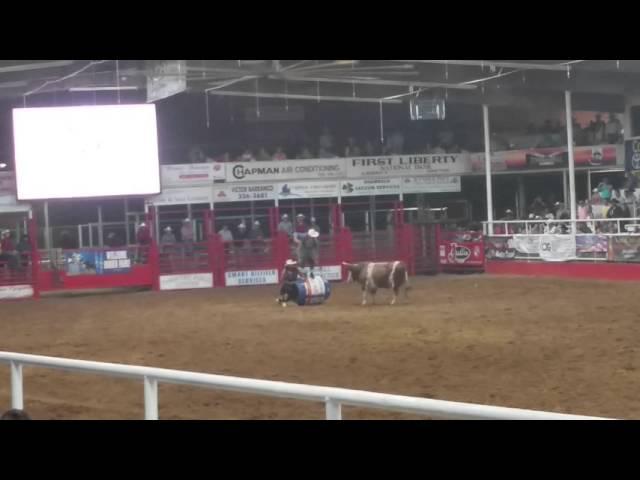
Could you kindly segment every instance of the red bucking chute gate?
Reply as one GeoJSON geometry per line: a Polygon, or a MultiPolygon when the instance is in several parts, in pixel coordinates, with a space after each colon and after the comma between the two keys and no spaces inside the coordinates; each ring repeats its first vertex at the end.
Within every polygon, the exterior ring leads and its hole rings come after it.
{"type": "MultiPolygon", "coordinates": [[[[205,210],[193,216],[199,232],[192,240],[167,242],[160,228],[155,227],[156,218],[153,207],[145,219],[148,241],[130,245],[91,248],[38,250],[35,244],[37,229],[34,219],[29,220],[31,251],[20,253],[17,269],[14,261],[10,266],[4,255],[0,264],[0,299],[38,297],[41,292],[72,290],[142,287],[165,290],[268,284],[277,283],[285,261],[296,256],[295,245],[286,233],[277,231],[282,209],[269,206],[263,214],[269,219],[262,235],[225,242],[218,231],[225,221],[216,218],[222,212],[205,210]]],[[[353,232],[343,224],[342,204],[329,205],[329,231],[321,231],[318,272],[330,280],[347,279],[343,262],[403,260],[408,266],[410,274],[433,274],[443,271],[482,271],[484,267],[483,235],[475,232],[450,232],[442,230],[438,224],[405,224],[405,214],[402,202],[394,202],[391,221],[385,230],[353,232]]]]}

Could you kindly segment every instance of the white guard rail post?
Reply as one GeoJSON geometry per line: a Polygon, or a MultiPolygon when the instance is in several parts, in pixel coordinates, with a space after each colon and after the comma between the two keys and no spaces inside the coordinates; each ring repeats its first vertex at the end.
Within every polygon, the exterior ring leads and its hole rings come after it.
{"type": "Polygon", "coordinates": [[[228,391],[324,403],[327,420],[342,420],[341,407],[345,405],[421,415],[433,418],[454,419],[527,420],[605,420],[602,418],[493,406],[447,401],[322,386],[317,386],[271,381],[140,366],[43,356],[0,351],[0,363],[9,364],[11,369],[12,408],[24,409],[22,366],[30,366],[140,380],[144,382],[145,419],[158,419],[158,383],[179,384],[228,391]]]}

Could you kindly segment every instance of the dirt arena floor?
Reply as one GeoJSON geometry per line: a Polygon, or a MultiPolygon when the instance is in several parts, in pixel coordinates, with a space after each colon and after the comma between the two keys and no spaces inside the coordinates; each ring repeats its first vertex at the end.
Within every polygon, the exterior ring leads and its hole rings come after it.
{"type": "MultiPolygon", "coordinates": [[[[164,293],[147,292],[55,298],[0,304],[0,350],[161,367],[376,391],[459,401],[622,418],[640,418],[639,375],[640,361],[640,297],[637,284],[468,275],[414,278],[410,304],[361,307],[358,287],[352,284],[337,284],[327,305],[282,309],[274,303],[276,287],[248,287],[164,293]]],[[[142,382],[25,367],[25,408],[38,419],[138,419],[143,417],[143,389],[142,382]]],[[[160,385],[160,418],[168,419],[323,419],[323,404],[219,392],[183,386],[160,385]]],[[[345,407],[342,412],[345,419],[381,419],[416,418],[404,415],[345,407]]],[[[9,408],[9,368],[0,365],[0,409],[9,408]]],[[[378,300],[389,300],[387,291],[378,300]]]]}

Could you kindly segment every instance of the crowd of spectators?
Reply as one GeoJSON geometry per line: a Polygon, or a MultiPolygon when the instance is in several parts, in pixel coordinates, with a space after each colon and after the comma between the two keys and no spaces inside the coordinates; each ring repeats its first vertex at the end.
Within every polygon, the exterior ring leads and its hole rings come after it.
{"type": "MultiPolygon", "coordinates": [[[[634,218],[637,214],[637,207],[640,203],[640,190],[638,190],[638,178],[630,172],[625,172],[625,181],[621,188],[615,188],[606,176],[592,191],[590,198],[579,201],[576,207],[578,224],[576,229],[581,233],[624,233],[628,222],[624,221],[619,222],[594,222],[590,220],[617,219],[623,219],[634,218]]],[[[527,219],[536,221],[528,227],[523,224],[514,223],[504,224],[497,224],[494,229],[494,233],[499,234],[530,233],[570,233],[570,225],[556,220],[567,220],[571,218],[569,207],[561,202],[545,202],[541,196],[537,196],[529,206],[527,212],[527,219]]],[[[512,209],[507,209],[500,221],[512,221],[519,220],[512,209]]]]}

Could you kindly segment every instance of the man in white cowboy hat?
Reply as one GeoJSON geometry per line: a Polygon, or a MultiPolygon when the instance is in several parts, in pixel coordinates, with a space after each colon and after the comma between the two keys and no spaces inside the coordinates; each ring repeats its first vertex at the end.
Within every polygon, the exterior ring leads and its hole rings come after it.
{"type": "Polygon", "coordinates": [[[167,226],[164,230],[160,240],[161,245],[162,244],[171,244],[176,243],[176,238],[170,226],[167,226]]]}
{"type": "Polygon", "coordinates": [[[300,271],[298,263],[294,260],[288,259],[285,264],[284,268],[281,275],[282,281],[280,288],[279,295],[276,301],[286,308],[288,301],[295,300],[296,292],[296,282],[300,279],[305,280],[305,275],[300,271]]]}
{"type": "Polygon", "coordinates": [[[313,279],[313,268],[318,264],[319,248],[319,243],[318,239],[319,235],[319,231],[310,228],[305,235],[298,238],[296,241],[298,245],[298,261],[301,268],[309,269],[309,276],[313,279]]]}

